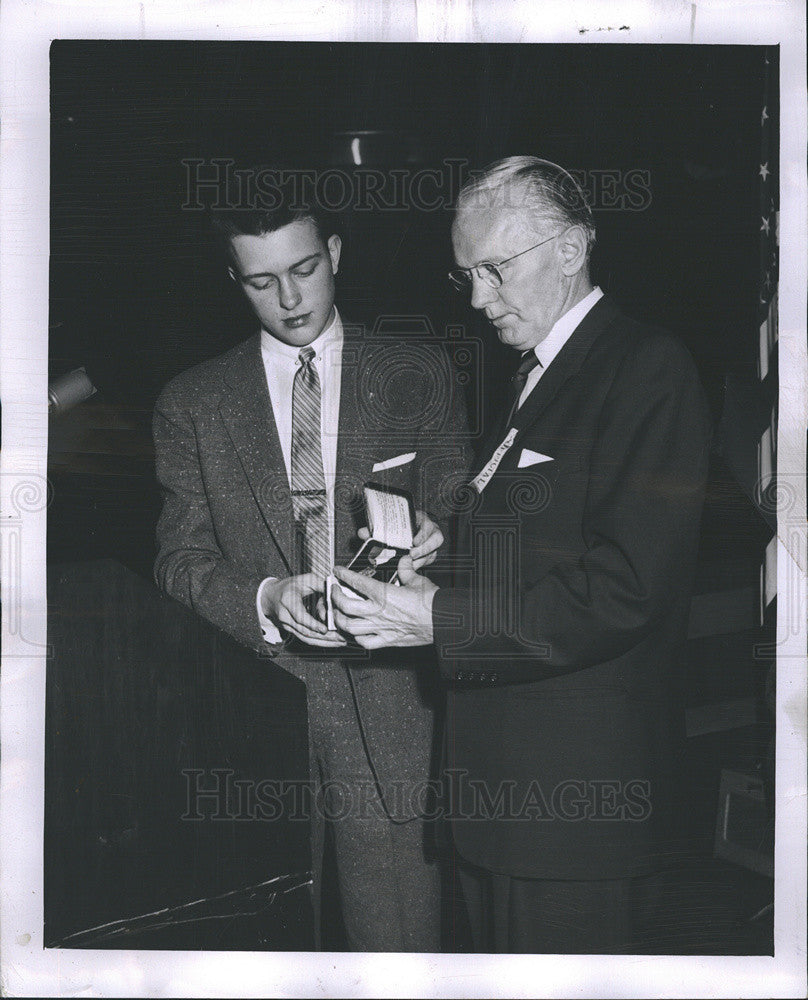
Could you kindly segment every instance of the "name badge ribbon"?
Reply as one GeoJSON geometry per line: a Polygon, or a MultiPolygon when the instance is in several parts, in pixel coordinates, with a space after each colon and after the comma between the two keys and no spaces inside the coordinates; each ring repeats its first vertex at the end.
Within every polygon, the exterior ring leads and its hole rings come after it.
{"type": "Polygon", "coordinates": [[[496,449],[491,457],[479,474],[472,481],[472,485],[480,495],[497,469],[502,459],[513,443],[517,435],[517,428],[511,428],[502,442],[496,449]]]}

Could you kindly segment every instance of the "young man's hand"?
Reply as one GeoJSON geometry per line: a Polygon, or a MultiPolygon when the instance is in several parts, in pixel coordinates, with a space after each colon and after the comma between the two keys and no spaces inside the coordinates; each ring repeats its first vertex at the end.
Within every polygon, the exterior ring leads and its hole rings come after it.
{"type": "Polygon", "coordinates": [[[313,594],[322,594],[324,583],[316,574],[310,573],[271,581],[264,586],[261,596],[263,613],[277,626],[309,645],[321,647],[341,647],[346,645],[346,639],[336,632],[328,630],[326,625],[319,621],[308,612],[303,600],[313,594]]]}

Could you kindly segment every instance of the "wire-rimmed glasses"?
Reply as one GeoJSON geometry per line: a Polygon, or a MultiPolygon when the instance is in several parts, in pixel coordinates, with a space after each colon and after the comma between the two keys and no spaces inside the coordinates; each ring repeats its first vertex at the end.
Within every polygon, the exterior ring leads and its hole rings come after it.
{"type": "Polygon", "coordinates": [[[478,277],[492,288],[497,289],[503,284],[503,277],[499,269],[504,265],[549,242],[561,233],[559,232],[516,254],[497,263],[482,261],[469,268],[456,268],[449,271],[447,276],[457,291],[465,292],[470,290],[473,283],[472,272],[476,273],[478,277]]]}

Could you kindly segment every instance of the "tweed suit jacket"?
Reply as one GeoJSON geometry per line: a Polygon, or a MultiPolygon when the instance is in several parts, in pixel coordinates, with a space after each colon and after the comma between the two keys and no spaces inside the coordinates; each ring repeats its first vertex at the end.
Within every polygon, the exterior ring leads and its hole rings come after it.
{"type": "MultiPolygon", "coordinates": [[[[351,669],[369,753],[381,781],[420,781],[427,777],[433,730],[433,708],[423,682],[434,670],[431,649],[392,650],[372,655],[356,648],[346,657],[298,646],[266,644],[256,615],[256,593],[262,578],[292,576],[294,561],[293,513],[288,481],[261,357],[259,333],[222,355],[177,376],[164,388],[154,411],[156,472],[165,499],[157,530],[159,550],[155,566],[156,581],[162,589],[246,645],[267,656],[312,687],[324,670],[351,669]]],[[[425,510],[446,530],[452,480],[468,466],[464,401],[446,353],[430,343],[412,343],[387,335],[374,338],[345,323],[344,332],[335,489],[335,562],[345,565],[358,545],[357,528],[364,524],[362,486],[369,480],[411,490],[417,508],[425,510]],[[412,454],[412,460],[373,472],[374,465],[412,454]]]]}
{"type": "MultiPolygon", "coordinates": [[[[515,439],[465,518],[465,571],[455,587],[439,590],[432,608],[442,675],[450,684],[447,712],[447,763],[464,777],[464,804],[455,810],[452,833],[460,853],[469,861],[500,874],[549,879],[617,878],[647,872],[660,865],[675,814],[677,753],[683,726],[680,675],[709,447],[708,410],[692,359],[676,338],[628,319],[606,295],[587,314],[514,417],[515,439]]],[[[481,451],[483,463],[504,438],[507,428],[499,426],[481,451]]]]}

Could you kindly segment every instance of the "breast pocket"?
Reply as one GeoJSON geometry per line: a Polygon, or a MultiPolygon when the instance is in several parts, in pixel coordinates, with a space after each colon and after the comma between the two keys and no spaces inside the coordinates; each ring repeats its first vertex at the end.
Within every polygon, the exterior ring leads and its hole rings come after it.
{"type": "Polygon", "coordinates": [[[501,470],[497,473],[496,482],[499,505],[511,515],[518,517],[539,515],[558,506],[559,502],[572,497],[583,490],[581,458],[573,457],[560,461],[556,460],[538,463],[530,467],[501,470]]]}
{"type": "Polygon", "coordinates": [[[399,470],[406,472],[416,459],[417,454],[415,450],[411,451],[397,452],[376,461],[373,465],[371,471],[372,475],[381,475],[393,473],[399,470]]]}

